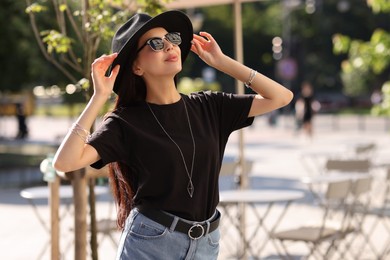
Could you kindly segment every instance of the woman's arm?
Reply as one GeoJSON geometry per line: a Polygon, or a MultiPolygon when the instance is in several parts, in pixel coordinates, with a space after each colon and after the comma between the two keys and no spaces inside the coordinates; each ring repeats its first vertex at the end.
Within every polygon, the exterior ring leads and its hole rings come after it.
{"type": "MultiPolygon", "coordinates": [[[[225,55],[221,50],[219,46],[212,36],[205,32],[201,32],[199,36],[194,34],[193,43],[191,50],[195,53],[205,62],[209,65],[243,82],[248,82],[251,76],[252,70],[248,67],[225,55]]],[[[258,94],[253,102],[248,116],[255,116],[263,114],[284,106],[290,103],[293,97],[293,93],[289,90],[278,83],[260,73],[256,73],[251,83],[250,87],[258,94]]]]}
{"type": "Polygon", "coordinates": [[[111,95],[114,83],[119,70],[119,66],[116,66],[109,77],[105,77],[105,72],[114,59],[116,58],[117,54],[113,54],[109,55],[104,55],[94,61],[91,67],[94,90],[94,94],[89,101],[86,107],[62,142],[54,157],[53,165],[58,171],[68,172],[82,168],[100,159],[100,158],[97,152],[92,146],[85,144],[87,135],[86,133],[92,126],[103,106],[111,95]]]}

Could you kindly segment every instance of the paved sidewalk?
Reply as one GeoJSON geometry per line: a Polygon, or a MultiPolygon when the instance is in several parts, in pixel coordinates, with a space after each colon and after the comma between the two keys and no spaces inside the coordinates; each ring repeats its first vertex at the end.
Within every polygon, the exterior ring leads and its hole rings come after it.
{"type": "MultiPolygon", "coordinates": [[[[346,152],[354,145],[374,142],[378,147],[375,160],[379,162],[389,162],[390,154],[390,132],[386,130],[387,122],[381,119],[347,117],[340,119],[327,116],[317,117],[315,123],[315,135],[311,140],[301,134],[295,133],[293,118],[285,117],[280,117],[276,126],[272,127],[267,124],[266,116],[255,119],[255,124],[244,131],[245,149],[245,156],[255,162],[251,175],[250,187],[256,189],[286,189],[299,190],[305,192],[306,196],[292,205],[282,223],[281,228],[289,227],[303,223],[318,213],[317,208],[313,206],[307,187],[300,182],[300,178],[313,173],[303,166],[301,157],[303,153],[311,151],[346,152]]],[[[47,234],[38,221],[31,207],[19,194],[20,188],[0,188],[0,259],[15,260],[36,259],[48,238],[47,234]]],[[[30,118],[28,122],[30,129],[30,137],[28,142],[59,142],[72,124],[71,120],[65,119],[39,118],[30,118]]],[[[70,230],[74,220],[68,217],[63,220],[61,241],[62,249],[70,244],[69,249],[62,259],[73,259],[72,234],[70,230]]],[[[0,137],[11,138],[16,131],[16,125],[13,118],[1,118],[0,129],[0,137]]],[[[105,238],[102,243],[99,252],[99,259],[114,259],[115,253],[115,248],[109,239],[105,238]]],[[[226,156],[238,156],[238,133],[233,133],[226,149],[226,156]]],[[[106,217],[110,204],[109,197],[101,197],[97,205],[97,211],[98,217],[106,217]]],[[[230,247],[225,236],[221,241],[221,260],[229,259],[230,247]]],[[[261,259],[279,259],[270,243],[261,259]]],[[[39,210],[49,224],[49,210],[45,201],[41,201],[38,205],[39,210]]],[[[378,244],[387,240],[388,235],[382,230],[376,234],[378,244]]],[[[232,188],[231,179],[223,179],[221,183],[221,189],[232,188]]],[[[298,246],[290,249],[300,256],[306,248],[298,246]]],[[[42,259],[49,259],[49,250],[42,259]]],[[[374,259],[369,254],[362,259],[374,259]]],[[[118,231],[114,236],[119,239],[118,231]]],[[[114,211],[111,216],[116,216],[114,211]]]]}

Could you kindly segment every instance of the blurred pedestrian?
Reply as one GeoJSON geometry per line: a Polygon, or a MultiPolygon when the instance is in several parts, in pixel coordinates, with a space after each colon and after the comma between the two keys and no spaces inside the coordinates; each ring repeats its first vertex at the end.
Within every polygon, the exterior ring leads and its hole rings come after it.
{"type": "Polygon", "coordinates": [[[18,131],[16,137],[16,139],[23,139],[27,138],[28,134],[28,129],[26,121],[26,115],[24,107],[25,106],[21,103],[16,103],[16,114],[18,126],[18,131]]]}
{"type": "Polygon", "coordinates": [[[310,82],[306,81],[301,84],[301,92],[296,101],[295,106],[295,113],[297,128],[298,132],[301,128],[308,137],[312,138],[313,134],[313,118],[315,113],[319,111],[320,106],[319,102],[315,100],[314,95],[313,88],[310,82]]]}
{"type": "Polygon", "coordinates": [[[191,21],[184,13],[177,11],[167,11],[153,18],[146,14],[136,14],[117,30],[112,42],[113,54],[101,56],[92,63],[92,73],[94,93],[87,106],[65,138],[55,156],[54,163],[57,170],[68,172],[91,165],[96,168],[110,164],[110,180],[118,208],[118,223],[123,232],[119,245],[117,259],[217,259],[219,248],[219,222],[220,214],[216,209],[219,202],[218,179],[226,144],[232,131],[251,125],[255,116],[267,113],[288,104],[292,98],[292,93],[276,82],[225,55],[210,33],[193,34],[191,21]],[[182,69],[182,65],[190,50],[210,66],[244,82],[256,95],[243,95],[204,91],[187,95],[179,93],[176,87],[176,76],[182,69]],[[117,95],[115,110],[110,113],[90,137],[88,131],[113,90],[117,95]]]}

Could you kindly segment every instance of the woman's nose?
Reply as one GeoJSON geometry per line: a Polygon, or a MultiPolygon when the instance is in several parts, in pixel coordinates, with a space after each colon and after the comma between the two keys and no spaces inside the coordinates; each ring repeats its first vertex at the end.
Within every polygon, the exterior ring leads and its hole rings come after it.
{"type": "Polygon", "coordinates": [[[166,39],[164,39],[165,43],[164,41],[164,47],[165,51],[167,51],[173,48],[173,44],[169,41],[166,39]]]}

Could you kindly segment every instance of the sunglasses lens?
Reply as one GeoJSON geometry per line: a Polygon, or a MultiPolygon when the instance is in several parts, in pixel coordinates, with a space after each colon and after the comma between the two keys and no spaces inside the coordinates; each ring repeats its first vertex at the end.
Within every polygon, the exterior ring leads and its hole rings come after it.
{"type": "MultiPolygon", "coordinates": [[[[164,40],[161,38],[155,37],[157,38],[152,38],[147,41],[147,44],[155,51],[159,51],[163,50],[164,46],[164,40]]],[[[164,38],[174,45],[180,45],[182,41],[180,34],[181,33],[169,33],[164,36],[164,38]]],[[[138,50],[140,50],[144,47],[142,47],[138,50]]]]}
{"type": "Polygon", "coordinates": [[[152,49],[156,51],[162,50],[164,47],[164,43],[162,39],[160,38],[152,38],[154,39],[150,39],[149,44],[152,49]]]}
{"type": "Polygon", "coordinates": [[[179,33],[169,33],[165,36],[168,41],[175,45],[180,45],[182,41],[181,37],[179,33]]]}

